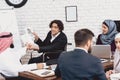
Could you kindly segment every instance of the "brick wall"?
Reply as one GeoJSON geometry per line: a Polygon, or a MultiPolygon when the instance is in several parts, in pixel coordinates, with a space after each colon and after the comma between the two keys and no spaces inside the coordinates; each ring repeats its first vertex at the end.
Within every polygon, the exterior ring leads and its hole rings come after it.
{"type": "MultiPolygon", "coordinates": [[[[27,4],[24,6],[20,8],[15,9],[17,20],[18,25],[19,29],[20,30],[25,27],[32,27],[34,31],[38,33],[40,38],[43,39],[44,39],[46,35],[49,30],[49,26],[48,26],[50,22],[51,21],[55,19],[59,19],[63,21],[65,28],[64,32],[65,32],[68,38],[68,42],[73,44],[71,45],[73,46],[68,46],[68,50],[70,50],[74,48],[74,40],[73,36],[75,31],[82,28],[87,28],[91,30],[95,33],[95,37],[97,37],[101,32],[101,24],[103,20],[108,19],[119,20],[120,18],[120,12],[119,14],[120,7],[119,2],[120,4],[120,0],[43,0],[28,0],[27,4]],[[76,22],[66,22],[65,10],[65,6],[75,6],[73,5],[77,6],[78,17],[78,21],[76,22]]],[[[3,8],[8,7],[4,0],[0,0],[0,8],[3,8]]]]}
{"type": "Polygon", "coordinates": [[[44,39],[46,35],[49,30],[49,26],[48,26],[50,22],[51,21],[55,19],[59,19],[63,21],[65,28],[64,32],[65,32],[68,38],[68,42],[73,44],[74,45],[73,35],[76,30],[83,28],[88,28],[94,32],[97,38],[97,36],[100,32],[101,34],[101,25],[102,21],[106,19],[110,19],[119,20],[120,16],[119,12],[120,8],[119,1],[120,3],[120,0],[90,0],[92,1],[84,0],[70,0],[72,1],[66,0],[49,0],[45,1],[39,0],[29,0],[25,6],[19,9],[16,9],[16,13],[18,22],[18,26],[21,27],[21,26],[32,27],[39,35],[41,39],[44,39]],[[66,22],[65,10],[65,6],[74,6],[72,5],[76,5],[78,10],[78,21],[76,22],[66,22]]]}

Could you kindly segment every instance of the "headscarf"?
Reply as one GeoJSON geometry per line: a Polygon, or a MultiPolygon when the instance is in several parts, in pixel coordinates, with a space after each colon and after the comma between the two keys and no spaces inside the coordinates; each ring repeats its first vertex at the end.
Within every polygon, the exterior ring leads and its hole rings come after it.
{"type": "Polygon", "coordinates": [[[120,38],[120,32],[115,35],[115,39],[120,38]]]}
{"type": "Polygon", "coordinates": [[[102,23],[104,24],[108,27],[108,31],[107,34],[101,34],[100,38],[102,42],[102,43],[106,45],[107,44],[111,44],[114,39],[115,36],[117,32],[117,27],[114,21],[112,20],[106,20],[102,23]]]}
{"type": "Polygon", "coordinates": [[[1,53],[6,50],[6,49],[10,47],[10,46],[13,42],[13,38],[11,33],[9,32],[1,32],[0,35],[0,53],[1,53]]]}

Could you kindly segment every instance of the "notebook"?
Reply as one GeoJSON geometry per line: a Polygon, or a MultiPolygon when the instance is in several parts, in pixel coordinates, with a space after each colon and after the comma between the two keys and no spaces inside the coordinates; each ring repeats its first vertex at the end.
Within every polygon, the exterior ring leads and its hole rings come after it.
{"type": "Polygon", "coordinates": [[[110,75],[110,80],[120,80],[120,73],[114,73],[110,75]]]}
{"type": "Polygon", "coordinates": [[[93,45],[92,48],[91,53],[92,55],[97,57],[101,59],[107,59],[105,58],[109,59],[111,54],[111,46],[109,45],[93,45]]]}

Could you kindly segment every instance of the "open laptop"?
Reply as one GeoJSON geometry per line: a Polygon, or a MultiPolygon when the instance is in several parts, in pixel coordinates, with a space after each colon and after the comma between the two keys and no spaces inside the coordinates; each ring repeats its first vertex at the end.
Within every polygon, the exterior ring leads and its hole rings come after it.
{"type": "Polygon", "coordinates": [[[109,45],[93,45],[92,48],[91,53],[92,55],[97,57],[101,59],[102,62],[103,60],[103,63],[105,59],[110,59],[111,53],[111,46],[109,45]]]}

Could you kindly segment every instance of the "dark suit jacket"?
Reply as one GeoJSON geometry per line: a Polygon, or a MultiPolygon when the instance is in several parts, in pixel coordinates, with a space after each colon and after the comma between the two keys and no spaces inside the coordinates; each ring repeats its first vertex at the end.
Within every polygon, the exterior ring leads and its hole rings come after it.
{"type": "Polygon", "coordinates": [[[49,31],[47,35],[47,36],[43,42],[40,38],[39,38],[37,42],[34,42],[39,45],[40,49],[38,50],[39,54],[41,52],[45,52],[46,53],[47,51],[47,54],[44,55],[44,54],[38,57],[37,57],[30,59],[28,63],[30,64],[31,63],[38,63],[43,62],[43,56],[44,58],[44,62],[48,61],[47,62],[47,65],[54,64],[58,63],[57,62],[57,60],[61,52],[64,51],[67,44],[67,37],[66,36],[62,31],[52,42],[50,41],[52,37],[51,36],[51,31],[49,31]]]}
{"type": "MultiPolygon", "coordinates": [[[[111,45],[111,51],[115,51],[116,47],[115,45],[115,41],[113,40],[111,44],[108,45],[111,45]]],[[[99,44],[104,45],[100,39],[101,34],[100,34],[97,39],[96,44],[99,44]]]]}
{"type": "Polygon", "coordinates": [[[104,70],[102,66],[101,61],[97,58],[93,56],[88,53],[87,53],[83,50],[79,49],[75,49],[75,50],[67,52],[62,53],[59,58],[58,61],[58,65],[55,71],[56,75],[59,76],[60,76],[60,71],[61,73],[62,80],[94,80],[94,77],[97,80],[107,80],[105,75],[104,70]]]}
{"type": "Polygon", "coordinates": [[[47,51],[51,52],[49,51],[55,51],[60,50],[64,51],[65,47],[67,43],[67,37],[66,36],[62,31],[52,42],[50,41],[52,37],[51,36],[51,32],[52,31],[48,32],[47,36],[43,42],[41,39],[38,39],[37,43],[36,41],[35,43],[39,45],[40,49],[38,52],[49,52],[47,51]]]}

